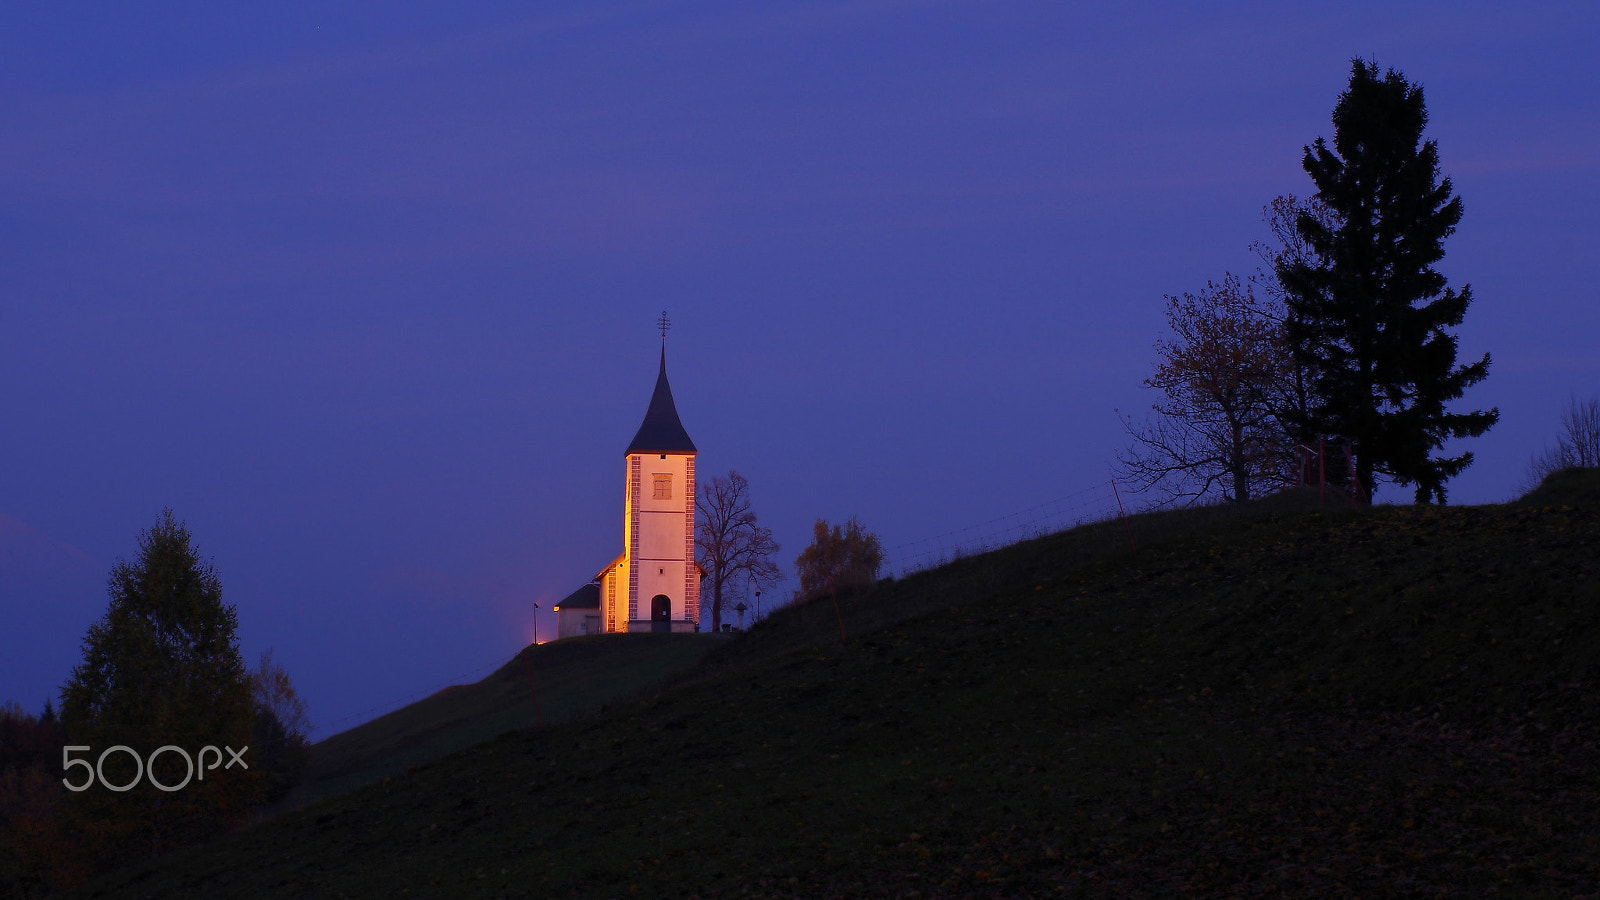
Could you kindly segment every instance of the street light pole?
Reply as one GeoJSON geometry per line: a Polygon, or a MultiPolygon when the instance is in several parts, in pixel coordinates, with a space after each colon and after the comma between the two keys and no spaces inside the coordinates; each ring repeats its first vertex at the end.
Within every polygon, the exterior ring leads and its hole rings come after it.
{"type": "MultiPolygon", "coordinates": [[[[531,648],[525,648],[521,655],[534,706],[536,724],[542,728],[542,715],[539,705],[530,663],[528,658],[531,648]]],[[[539,605],[536,601],[533,605],[534,613],[534,646],[538,644],[537,633],[537,613],[539,605]]]]}

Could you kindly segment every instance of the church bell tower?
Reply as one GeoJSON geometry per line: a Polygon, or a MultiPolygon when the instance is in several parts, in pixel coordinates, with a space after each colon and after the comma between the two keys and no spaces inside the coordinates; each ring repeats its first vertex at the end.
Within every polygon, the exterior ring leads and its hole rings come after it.
{"type": "Polygon", "coordinates": [[[695,461],[697,449],[679,420],[667,375],[664,343],[668,322],[664,312],[659,323],[663,340],[658,377],[644,420],[625,452],[624,527],[624,553],[599,576],[604,631],[684,632],[697,630],[699,618],[699,586],[701,573],[694,557],[695,515],[695,461]]]}

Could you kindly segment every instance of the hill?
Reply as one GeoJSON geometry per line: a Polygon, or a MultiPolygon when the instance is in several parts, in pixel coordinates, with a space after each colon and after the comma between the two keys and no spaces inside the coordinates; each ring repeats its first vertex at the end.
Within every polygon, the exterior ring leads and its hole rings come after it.
{"type": "Polygon", "coordinates": [[[974,557],[840,600],[849,640],[841,646],[829,603],[791,606],[710,654],[691,676],[653,696],[559,726],[509,732],[459,754],[91,886],[90,896],[856,896],[941,897],[1113,896],[1584,895],[1600,884],[1600,709],[1600,513],[1593,506],[1527,503],[1493,507],[1206,510],[1139,518],[1137,554],[1126,549],[1120,524],[1079,529],[974,557]]]}
{"type": "Polygon", "coordinates": [[[420,701],[318,742],[310,750],[306,778],[280,806],[283,811],[358,788],[477,744],[509,730],[568,721],[660,685],[670,675],[691,668],[727,636],[634,634],[572,638],[531,647],[475,684],[450,686],[420,701]]]}
{"type": "Polygon", "coordinates": [[[1556,471],[1547,476],[1538,486],[1518,501],[1522,505],[1541,506],[1562,505],[1591,507],[1600,506],[1600,474],[1600,470],[1574,467],[1556,471]]]}

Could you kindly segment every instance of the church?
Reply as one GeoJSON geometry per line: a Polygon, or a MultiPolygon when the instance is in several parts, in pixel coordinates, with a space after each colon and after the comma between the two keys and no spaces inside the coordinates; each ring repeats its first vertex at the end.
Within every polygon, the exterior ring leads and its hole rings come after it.
{"type": "Polygon", "coordinates": [[[592,580],[556,605],[559,638],[613,632],[690,632],[699,630],[699,588],[704,572],[695,560],[695,461],[697,450],[680,421],[666,374],[664,332],[659,373],[644,420],[624,453],[623,552],[595,575],[592,580]]]}

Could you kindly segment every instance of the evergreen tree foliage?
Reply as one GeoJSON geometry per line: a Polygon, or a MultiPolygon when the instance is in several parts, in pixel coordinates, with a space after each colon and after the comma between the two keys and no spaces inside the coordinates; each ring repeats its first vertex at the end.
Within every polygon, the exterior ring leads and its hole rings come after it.
{"type": "Polygon", "coordinates": [[[1274,241],[1252,243],[1251,248],[1272,270],[1241,278],[1230,273],[1199,291],[1166,296],[1169,337],[1155,344],[1160,358],[1154,376],[1144,384],[1163,393],[1145,423],[1124,420],[1133,443],[1118,455],[1117,477],[1135,491],[1165,494],[1159,504],[1202,502],[1218,498],[1241,504],[1294,478],[1296,445],[1314,445],[1317,437],[1308,427],[1312,396],[1311,373],[1290,354],[1285,335],[1291,317],[1277,271],[1293,263],[1316,259],[1294,225],[1302,213],[1331,228],[1338,218],[1313,198],[1302,201],[1290,195],[1277,197],[1262,212],[1274,241]]]}
{"type": "MultiPolygon", "coordinates": [[[[194,757],[205,745],[238,750],[251,746],[256,713],[251,681],[236,643],[237,611],[223,602],[221,581],[191,546],[191,532],[167,510],[140,539],[140,553],[134,562],[120,561],[109,574],[109,610],[89,631],[83,643],[84,658],[62,690],[60,718],[68,743],[92,748],[85,756],[94,763],[108,747],[127,746],[147,761],[160,746],[176,746],[194,757]]],[[[102,869],[199,841],[239,823],[260,798],[259,772],[234,766],[201,772],[180,791],[162,791],[151,785],[151,774],[167,785],[181,784],[187,767],[180,753],[162,753],[132,789],[120,793],[99,786],[69,796],[69,810],[88,856],[102,869]]],[[[137,772],[130,754],[118,752],[104,758],[104,778],[118,785],[134,782],[137,772]]]]}
{"type": "Polygon", "coordinates": [[[1306,149],[1302,164],[1317,188],[1316,200],[1334,214],[1331,221],[1303,212],[1295,224],[1315,258],[1283,261],[1278,270],[1290,313],[1286,335],[1296,360],[1312,373],[1314,398],[1306,430],[1345,436],[1357,441],[1357,474],[1370,497],[1376,475],[1414,486],[1418,502],[1445,501],[1445,482],[1472,463],[1471,452],[1444,458],[1433,454],[1449,439],[1479,436],[1498,420],[1498,410],[1450,413],[1445,406],[1487,376],[1489,354],[1467,365],[1456,365],[1457,339],[1448,329],[1459,326],[1472,299],[1470,285],[1455,292],[1433,267],[1443,256],[1443,243],[1460,221],[1463,207],[1448,178],[1439,179],[1436,143],[1421,140],[1427,117],[1422,90],[1391,69],[1381,75],[1376,64],[1358,60],[1333,112],[1334,138],[1331,148],[1321,137],[1306,149]]]}
{"type": "Polygon", "coordinates": [[[1273,383],[1273,404],[1277,421],[1291,450],[1294,444],[1311,446],[1319,435],[1310,427],[1313,402],[1313,373],[1290,352],[1286,337],[1292,315],[1279,272],[1300,263],[1315,264],[1317,256],[1300,233],[1297,224],[1301,215],[1309,215],[1322,227],[1332,231],[1338,226],[1338,217],[1315,197],[1301,199],[1292,194],[1278,196],[1263,208],[1263,220],[1272,236],[1271,240],[1252,242],[1251,249],[1267,267],[1266,271],[1258,269],[1249,281],[1263,290],[1262,308],[1275,320],[1284,359],[1285,377],[1273,383]]]}

